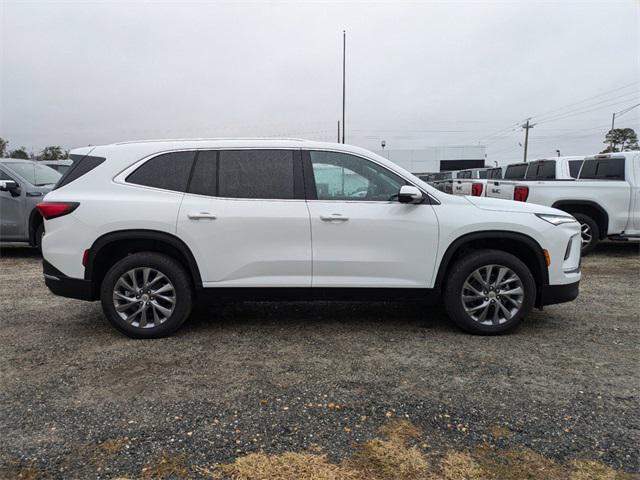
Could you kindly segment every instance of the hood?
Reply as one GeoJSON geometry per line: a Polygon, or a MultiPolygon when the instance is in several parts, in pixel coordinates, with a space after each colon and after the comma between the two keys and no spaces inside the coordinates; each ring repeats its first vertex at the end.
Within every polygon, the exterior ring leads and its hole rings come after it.
{"type": "Polygon", "coordinates": [[[468,201],[475,206],[483,210],[519,213],[543,213],[568,216],[567,213],[554,208],[530,203],[517,201],[486,197],[466,196],[465,197],[468,201]]]}

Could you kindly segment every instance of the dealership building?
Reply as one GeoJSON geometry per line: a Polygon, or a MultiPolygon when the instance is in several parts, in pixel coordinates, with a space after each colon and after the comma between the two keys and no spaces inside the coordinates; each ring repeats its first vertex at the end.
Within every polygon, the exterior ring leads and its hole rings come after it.
{"type": "Polygon", "coordinates": [[[422,174],[446,171],[460,170],[472,168],[481,168],[485,166],[485,161],[486,147],[481,145],[462,145],[460,146],[440,146],[426,147],[419,149],[387,149],[375,151],[376,153],[390,160],[414,174],[422,174]]]}

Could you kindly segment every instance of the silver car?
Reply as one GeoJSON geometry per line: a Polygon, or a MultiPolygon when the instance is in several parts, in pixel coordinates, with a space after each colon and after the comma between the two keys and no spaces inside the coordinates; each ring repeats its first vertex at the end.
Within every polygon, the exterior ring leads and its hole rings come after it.
{"type": "Polygon", "coordinates": [[[39,247],[43,231],[43,219],[34,207],[41,200],[43,196],[50,191],[61,176],[59,172],[39,162],[29,160],[9,159],[0,159],[0,242],[27,242],[33,246],[39,247]]]}

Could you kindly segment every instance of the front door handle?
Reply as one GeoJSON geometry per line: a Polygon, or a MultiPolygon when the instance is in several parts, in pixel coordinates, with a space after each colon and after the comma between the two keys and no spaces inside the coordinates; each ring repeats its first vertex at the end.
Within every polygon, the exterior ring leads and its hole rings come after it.
{"type": "Polygon", "coordinates": [[[324,215],[320,215],[320,219],[323,221],[348,221],[349,219],[348,217],[341,215],[343,214],[333,213],[334,214],[324,215]]]}
{"type": "Polygon", "coordinates": [[[213,214],[208,212],[198,212],[196,213],[189,213],[188,212],[187,217],[192,220],[210,219],[212,220],[216,219],[216,215],[213,214]]]}

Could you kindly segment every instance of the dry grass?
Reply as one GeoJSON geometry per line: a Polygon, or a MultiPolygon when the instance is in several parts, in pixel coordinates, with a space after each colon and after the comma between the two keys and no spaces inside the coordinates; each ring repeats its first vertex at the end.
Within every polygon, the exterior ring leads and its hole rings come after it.
{"type": "Polygon", "coordinates": [[[125,438],[108,439],[98,445],[99,449],[105,453],[109,455],[113,455],[118,453],[124,449],[128,442],[128,438],[124,437],[125,438]]]}
{"type": "Polygon", "coordinates": [[[504,438],[505,439],[509,438],[513,436],[513,432],[506,426],[502,425],[494,425],[489,428],[489,431],[495,439],[500,439],[504,438]]]}
{"type": "Polygon", "coordinates": [[[184,455],[171,455],[164,453],[158,457],[147,461],[141,472],[141,478],[147,480],[156,480],[172,478],[188,478],[191,473],[185,464],[186,460],[184,455]]]}
{"type": "Polygon", "coordinates": [[[298,480],[302,479],[317,480],[361,480],[359,473],[344,465],[330,463],[325,455],[306,453],[289,453],[278,455],[252,454],[238,458],[234,463],[217,466],[211,469],[203,468],[196,469],[202,475],[217,479],[229,478],[235,480],[298,480]]]}
{"type": "MultiPolygon", "coordinates": [[[[528,449],[496,449],[484,445],[471,452],[447,452],[438,463],[431,463],[424,452],[408,443],[420,437],[421,431],[405,419],[392,419],[379,430],[384,438],[372,440],[356,446],[356,453],[340,463],[331,463],[325,455],[316,452],[288,453],[278,455],[252,454],[236,459],[233,463],[206,468],[195,468],[200,474],[215,479],[248,480],[625,480],[631,478],[598,462],[585,460],[575,461],[568,465],[556,462],[528,449]]],[[[491,432],[494,437],[508,437],[511,433],[507,427],[495,426],[491,432]]]]}

